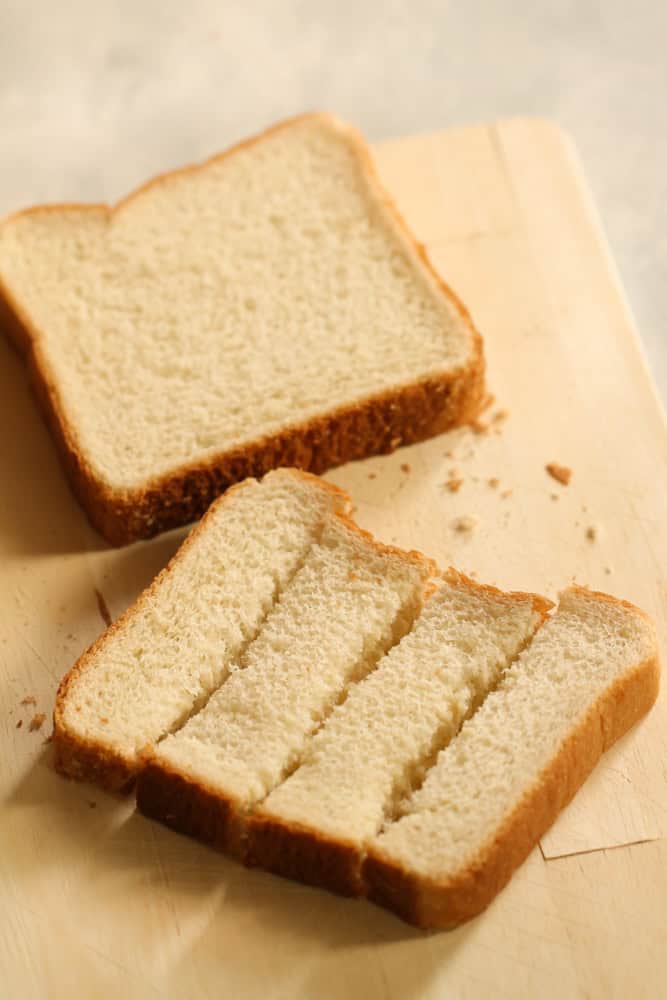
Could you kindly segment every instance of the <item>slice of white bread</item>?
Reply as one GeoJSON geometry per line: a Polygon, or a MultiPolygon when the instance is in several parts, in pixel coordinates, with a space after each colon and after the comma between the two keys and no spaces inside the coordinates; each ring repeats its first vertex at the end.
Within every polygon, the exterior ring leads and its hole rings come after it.
{"type": "Polygon", "coordinates": [[[557,611],[453,741],[441,753],[422,786],[402,807],[405,814],[376,837],[362,871],[370,897],[413,923],[426,927],[450,927],[477,914],[495,897],[592,770],[603,752],[647,711],[656,698],[659,680],[656,640],[652,624],[637,607],[575,586],[562,594],[557,611]]]}
{"type": "Polygon", "coordinates": [[[66,773],[120,789],[137,777],[137,803],[144,812],[256,864],[349,894],[366,895],[419,926],[449,927],[481,911],[502,887],[607,749],[652,705],[658,690],[657,648],[653,626],[642,612],[623,601],[576,587],[563,592],[557,612],[547,617],[549,602],[534,595],[498,593],[451,571],[436,583],[429,559],[381,546],[345,517],[345,495],[304,474],[282,470],[240,485],[218,501],[153,585],[74,667],[57,692],[54,734],[58,766],[66,773]]]}
{"type": "Polygon", "coordinates": [[[194,834],[232,852],[243,853],[244,816],[273,790],[298,764],[312,734],[356,681],[373,669],[381,655],[403,637],[421,610],[427,580],[434,567],[420,555],[381,546],[352,523],[333,519],[269,615],[256,639],[249,645],[226,681],[197,715],[147,754],[137,787],[139,809],[182,831],[194,834]]]}
{"type": "Polygon", "coordinates": [[[0,225],[0,304],[8,327],[28,355],[33,380],[77,494],[93,523],[112,543],[121,544],[194,519],[229,484],[283,464],[316,471],[415,441],[474,417],[484,389],[481,341],[464,307],[438,277],[378,181],[368,150],[357,132],[329,115],[313,114],[288,121],[206,163],[155,179],[113,208],[102,205],[45,206],[16,214],[0,225]]]}
{"type": "Polygon", "coordinates": [[[348,506],[345,494],[321,480],[293,470],[279,470],[268,474],[260,483],[251,479],[231,489],[213,505],[170,563],[135,603],[78,661],[59,686],[54,715],[54,739],[58,769],[71,776],[93,780],[111,789],[125,787],[137,772],[139,752],[185,721],[225,679],[231,666],[259,631],[261,624],[328,524],[348,506]]]}
{"type": "Polygon", "coordinates": [[[504,671],[530,639],[551,605],[535,595],[502,593],[450,570],[407,636],[385,656],[367,678],[350,689],[349,697],[340,705],[309,744],[298,769],[266,799],[249,820],[249,838],[246,860],[283,874],[355,894],[361,890],[361,866],[366,846],[431,764],[437,752],[455,735],[464,719],[474,711],[504,671]]]}

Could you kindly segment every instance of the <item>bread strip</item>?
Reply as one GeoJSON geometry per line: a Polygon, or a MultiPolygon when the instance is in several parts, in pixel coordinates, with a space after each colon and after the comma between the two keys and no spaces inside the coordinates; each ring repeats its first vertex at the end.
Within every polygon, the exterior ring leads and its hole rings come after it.
{"type": "Polygon", "coordinates": [[[362,870],[370,898],[417,926],[449,928],[476,915],[490,903],[584,781],[603,753],[651,707],[658,693],[659,675],[655,634],[650,621],[637,608],[608,596],[573,587],[563,593],[557,613],[544,626],[501,683],[439,757],[424,784],[406,805],[405,815],[376,837],[362,870]]]}

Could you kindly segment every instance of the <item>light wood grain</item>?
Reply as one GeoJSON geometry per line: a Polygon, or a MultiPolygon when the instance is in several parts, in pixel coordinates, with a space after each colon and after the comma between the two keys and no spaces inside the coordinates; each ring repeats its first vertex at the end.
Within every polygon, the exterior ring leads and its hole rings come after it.
{"type": "MultiPolygon", "coordinates": [[[[182,531],[121,551],[106,550],[72,499],[27,388],[21,362],[3,341],[0,345],[0,736],[3,754],[0,853],[0,962],[6,996],[255,997],[473,998],[484,997],[656,997],[664,995],[667,906],[667,711],[663,695],[650,715],[615,747],[505,890],[482,917],[452,933],[425,936],[371,905],[344,900],[243,868],[134,814],[133,804],[60,779],[52,771],[46,726],[31,733],[28,722],[39,712],[50,713],[58,679],[102,627],[96,588],[116,617],[176,549],[182,531]]],[[[353,493],[358,519],[382,538],[418,549],[504,587],[554,593],[572,578],[637,602],[655,617],[662,639],[667,632],[667,522],[667,434],[625,301],[569,141],[546,121],[519,120],[387,143],[376,150],[381,174],[438,268],[469,305],[486,341],[490,388],[509,416],[479,436],[467,430],[335,471],[329,477],[353,493]],[[543,466],[558,460],[574,470],[568,488],[549,479],[543,466]],[[464,514],[479,518],[472,534],[458,535],[453,522],[464,514]],[[443,488],[451,473],[464,480],[458,493],[443,488]]]]}

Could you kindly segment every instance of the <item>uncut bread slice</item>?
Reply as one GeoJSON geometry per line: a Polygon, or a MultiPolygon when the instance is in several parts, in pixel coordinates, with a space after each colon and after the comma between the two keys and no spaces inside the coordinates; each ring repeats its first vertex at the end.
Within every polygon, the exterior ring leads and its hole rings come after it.
{"type": "Polygon", "coordinates": [[[477,914],[493,899],[592,770],[603,752],[649,709],[656,698],[659,680],[656,640],[652,624],[639,609],[611,597],[575,587],[562,593],[557,611],[453,741],[441,753],[421,788],[404,804],[402,816],[374,840],[362,872],[371,898],[422,927],[451,927],[477,914]]]}
{"type": "Polygon", "coordinates": [[[354,129],[323,113],[290,120],[204,163],[153,180],[114,207],[70,204],[38,207],[14,215],[0,224],[0,311],[28,359],[33,380],[76,493],[94,525],[114,544],[122,544],[195,519],[228,484],[275,467],[294,465],[317,472],[349,460],[394,449],[470,419],[478,410],[483,388],[482,346],[467,312],[434,271],[378,181],[367,147],[354,129]]]}
{"type": "Polygon", "coordinates": [[[245,814],[275,788],[298,763],[314,731],[354,683],[374,668],[379,657],[408,631],[421,608],[425,584],[434,567],[422,556],[382,546],[352,523],[339,518],[331,522],[271,612],[254,642],[249,645],[228,678],[199,713],[148,753],[137,786],[137,804],[144,813],[233,853],[243,854],[245,814]]]}
{"type": "Polygon", "coordinates": [[[299,768],[265,800],[249,818],[247,860],[281,874],[354,895],[361,891],[361,868],[365,847],[434,759],[436,753],[454,736],[464,719],[472,713],[543,620],[551,603],[536,595],[507,593],[477,583],[452,570],[430,599],[408,635],[381,660],[376,670],[355,687],[308,745],[299,768]]]}
{"type": "Polygon", "coordinates": [[[229,490],[196,526],[170,563],[128,611],[81,657],[59,686],[54,713],[54,739],[57,769],[68,776],[95,781],[112,790],[130,785],[139,764],[139,752],[182,723],[226,677],[230,667],[258,631],[265,617],[328,523],[348,507],[347,495],[314,477],[291,469],[269,473],[261,482],[251,479],[229,490]]]}

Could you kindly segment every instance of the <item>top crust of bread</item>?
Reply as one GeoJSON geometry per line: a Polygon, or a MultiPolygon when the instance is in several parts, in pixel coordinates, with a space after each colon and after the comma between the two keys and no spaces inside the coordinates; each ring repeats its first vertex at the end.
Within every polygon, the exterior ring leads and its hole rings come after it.
{"type": "MultiPolygon", "coordinates": [[[[415,240],[389,196],[383,190],[365,142],[355,130],[345,126],[345,134],[380,203],[420,259],[422,267],[457,314],[469,337],[468,361],[455,370],[449,370],[333,408],[303,422],[297,416],[276,433],[189,462],[131,488],[117,488],[93,469],[89,456],[82,447],[76,425],[68,417],[56,379],[41,347],[40,335],[0,274],[0,319],[27,360],[33,386],[59,450],[74,491],[95,527],[113,544],[119,545],[150,536],[200,517],[214,498],[230,485],[249,476],[260,476],[273,467],[293,466],[320,473],[333,466],[373,454],[393,451],[399,444],[415,442],[474,419],[480,407],[484,389],[484,365],[481,340],[465,307],[432,267],[425,250],[415,240]]],[[[5,230],[26,215],[84,210],[109,215],[122,212],[148,191],[170,184],[173,179],[200,172],[241,150],[308,119],[317,119],[335,129],[342,128],[335,118],[325,114],[302,115],[279,124],[203,163],[156,177],[114,206],[65,204],[31,208],[7,218],[0,228],[5,230]]]]}

